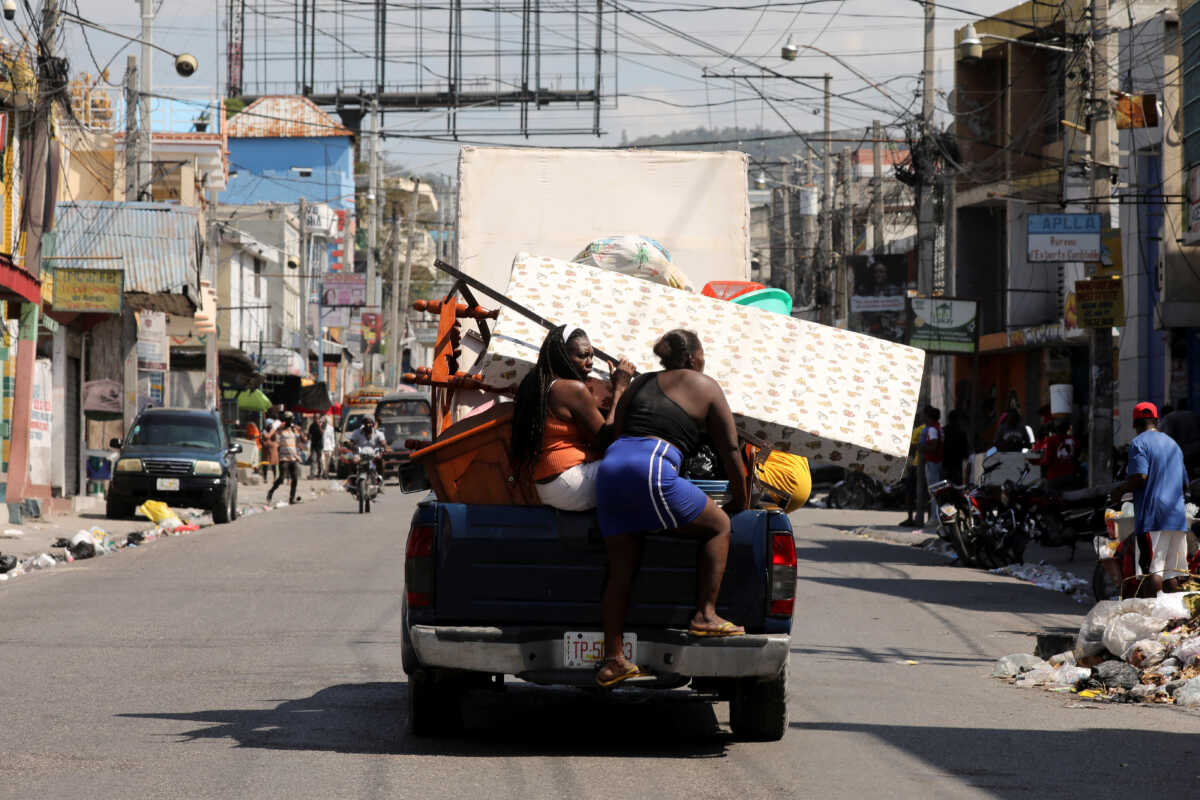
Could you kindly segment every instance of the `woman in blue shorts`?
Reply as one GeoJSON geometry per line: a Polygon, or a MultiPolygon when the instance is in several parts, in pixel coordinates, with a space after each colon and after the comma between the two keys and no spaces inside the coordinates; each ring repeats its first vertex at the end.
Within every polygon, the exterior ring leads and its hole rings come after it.
{"type": "Polygon", "coordinates": [[[605,656],[595,680],[604,687],[644,674],[622,655],[624,624],[643,541],[641,533],[667,530],[701,540],[696,608],[688,629],[692,636],[727,636],[744,634],[744,629],[718,616],[715,607],[730,545],[730,516],[693,484],[677,475],[682,459],[694,455],[705,427],[729,477],[734,499],[726,507],[733,514],[748,507],[745,470],[739,450],[735,424],[723,392],[715,380],[703,375],[704,353],[696,333],[678,328],[665,334],[653,348],[665,370],[639,376],[620,399],[614,421],[616,440],[608,449],[597,473],[598,517],[609,558],[609,573],[603,598],[605,656]]]}

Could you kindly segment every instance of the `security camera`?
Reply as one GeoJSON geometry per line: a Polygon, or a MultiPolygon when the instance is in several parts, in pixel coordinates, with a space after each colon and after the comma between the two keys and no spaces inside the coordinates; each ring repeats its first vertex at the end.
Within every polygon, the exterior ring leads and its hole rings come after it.
{"type": "Polygon", "coordinates": [[[2,7],[4,20],[13,20],[15,16],[17,8],[16,0],[3,0],[2,7]]]}
{"type": "MultiPolygon", "coordinates": [[[[176,57],[175,62],[175,69],[178,75],[182,77],[189,77],[195,72],[198,67],[197,59],[191,54],[184,53],[176,57]]],[[[14,0],[5,0],[6,3],[14,0]]]]}

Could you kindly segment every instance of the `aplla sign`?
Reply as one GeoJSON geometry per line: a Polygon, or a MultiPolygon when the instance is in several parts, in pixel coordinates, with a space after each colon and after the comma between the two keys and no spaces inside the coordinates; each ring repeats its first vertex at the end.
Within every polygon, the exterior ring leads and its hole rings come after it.
{"type": "Polygon", "coordinates": [[[1102,226],[1100,214],[1030,214],[1027,219],[1027,261],[1032,262],[1086,262],[1099,261],[1101,257],[1101,240],[1102,226]]]}

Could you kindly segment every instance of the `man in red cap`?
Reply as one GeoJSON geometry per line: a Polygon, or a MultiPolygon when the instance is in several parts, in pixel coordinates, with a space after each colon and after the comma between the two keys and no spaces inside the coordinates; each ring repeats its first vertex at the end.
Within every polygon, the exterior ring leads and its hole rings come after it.
{"type": "Polygon", "coordinates": [[[1157,430],[1158,416],[1156,405],[1141,401],[1133,410],[1133,425],[1137,434],[1130,444],[1126,481],[1112,492],[1112,499],[1117,502],[1128,490],[1134,493],[1135,518],[1134,545],[1136,573],[1142,577],[1136,592],[1143,597],[1154,597],[1161,591],[1176,592],[1188,574],[1184,490],[1186,482],[1182,451],[1172,438],[1157,430]]]}

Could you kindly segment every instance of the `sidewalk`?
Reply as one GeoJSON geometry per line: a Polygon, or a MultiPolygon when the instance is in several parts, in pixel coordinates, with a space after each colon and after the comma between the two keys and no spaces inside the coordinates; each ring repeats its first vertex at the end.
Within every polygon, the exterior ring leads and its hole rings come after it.
{"type": "MultiPolygon", "coordinates": [[[[50,519],[38,519],[26,520],[19,525],[5,525],[0,528],[0,554],[14,555],[21,560],[44,553],[62,557],[63,548],[54,548],[53,543],[60,538],[70,539],[81,530],[100,529],[108,533],[114,542],[124,542],[129,533],[150,531],[156,526],[142,515],[127,519],[113,520],[106,519],[103,497],[88,503],[89,510],[74,514],[57,515],[50,519]],[[24,535],[18,537],[11,534],[14,529],[24,535]]],[[[260,480],[256,483],[240,482],[238,488],[239,516],[266,509],[266,494],[271,485],[260,480]]],[[[304,469],[297,488],[297,496],[303,502],[332,490],[340,490],[340,482],[328,478],[308,480],[304,469]]],[[[211,512],[194,509],[173,508],[184,521],[206,527],[213,524],[211,512]]],[[[288,499],[288,487],[285,483],[274,495],[272,506],[288,499]]]]}
{"type": "MultiPolygon", "coordinates": [[[[800,538],[804,535],[804,527],[817,526],[840,530],[849,533],[862,533],[870,538],[901,545],[918,547],[937,537],[936,527],[930,523],[923,529],[913,529],[897,525],[905,516],[904,511],[882,511],[847,509],[827,509],[806,506],[790,516],[800,538]]],[[[1027,546],[1024,559],[1026,564],[1047,564],[1091,583],[1096,560],[1091,544],[1085,541],[1077,544],[1074,560],[1070,559],[1070,548],[1047,548],[1032,542],[1027,546]]]]}

